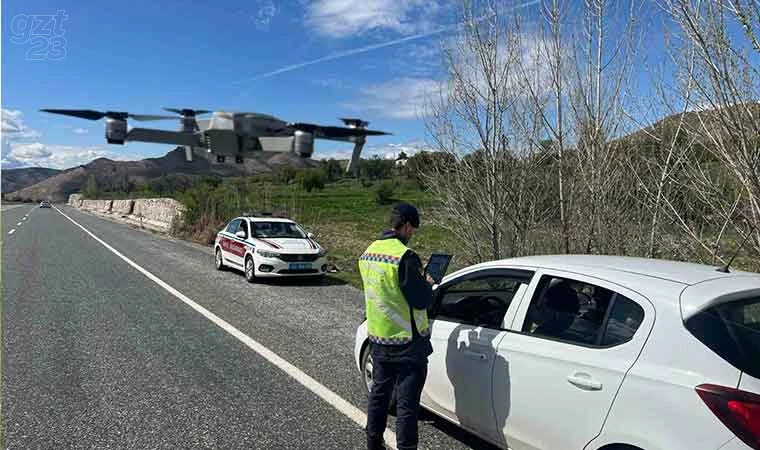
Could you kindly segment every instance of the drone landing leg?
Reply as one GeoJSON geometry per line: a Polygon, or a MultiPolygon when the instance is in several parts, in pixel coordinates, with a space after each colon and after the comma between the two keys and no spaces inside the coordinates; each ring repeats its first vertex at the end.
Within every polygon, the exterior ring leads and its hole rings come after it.
{"type": "Polygon", "coordinates": [[[363,148],[364,144],[366,140],[364,137],[361,137],[356,140],[351,159],[346,169],[346,173],[350,174],[356,177],[359,173],[359,164],[361,152],[363,148]]]}

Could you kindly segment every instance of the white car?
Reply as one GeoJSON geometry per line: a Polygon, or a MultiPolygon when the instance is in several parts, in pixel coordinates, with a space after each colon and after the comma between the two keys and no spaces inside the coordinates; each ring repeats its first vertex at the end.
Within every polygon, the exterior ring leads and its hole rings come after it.
{"type": "Polygon", "coordinates": [[[41,201],[39,205],[39,208],[50,208],[52,207],[50,202],[46,201],[41,201]]]}
{"type": "MultiPolygon", "coordinates": [[[[435,291],[435,304],[430,308],[432,353],[421,403],[428,410],[503,448],[518,450],[709,450],[760,449],[760,274],[732,271],[726,274],[710,266],[661,260],[605,256],[562,255],[516,258],[475,265],[445,277],[435,291]]],[[[356,330],[355,359],[367,388],[371,388],[372,361],[368,351],[366,321],[356,330]]]]}
{"type": "Polygon", "coordinates": [[[312,233],[307,233],[292,220],[268,216],[256,217],[245,216],[232,219],[224,229],[217,233],[214,246],[216,269],[221,270],[227,267],[243,270],[248,281],[252,282],[258,277],[323,276],[327,269],[326,252],[313,238],[312,233]]]}

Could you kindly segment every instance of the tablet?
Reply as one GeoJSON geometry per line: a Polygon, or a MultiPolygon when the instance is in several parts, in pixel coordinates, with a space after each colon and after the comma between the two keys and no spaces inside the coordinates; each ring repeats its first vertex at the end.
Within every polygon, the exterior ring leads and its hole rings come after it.
{"type": "Polygon", "coordinates": [[[449,264],[452,258],[452,255],[442,254],[432,254],[425,268],[425,273],[431,276],[435,283],[439,284],[445,275],[449,264]]]}

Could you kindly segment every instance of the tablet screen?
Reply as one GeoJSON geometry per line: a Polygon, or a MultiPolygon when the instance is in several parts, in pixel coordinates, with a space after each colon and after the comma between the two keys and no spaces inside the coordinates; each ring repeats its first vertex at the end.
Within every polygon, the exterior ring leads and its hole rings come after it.
{"type": "Polygon", "coordinates": [[[436,283],[440,283],[442,279],[445,275],[449,264],[452,258],[452,255],[440,254],[432,254],[427,264],[425,269],[425,273],[430,275],[436,283]]]}

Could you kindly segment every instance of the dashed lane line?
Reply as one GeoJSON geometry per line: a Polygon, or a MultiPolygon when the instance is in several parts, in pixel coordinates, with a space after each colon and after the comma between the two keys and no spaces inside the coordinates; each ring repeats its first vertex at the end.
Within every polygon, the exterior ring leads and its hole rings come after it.
{"type": "Polygon", "coordinates": [[[11,235],[16,231],[15,229],[11,229],[8,233],[10,235],[11,235]]]}
{"type": "MultiPolygon", "coordinates": [[[[142,274],[218,326],[274,365],[350,419],[362,428],[366,425],[366,414],[361,410],[322,384],[260,343],[242,332],[207,309],[189,298],[176,289],[130,259],[115,249],[56,207],[53,207],[63,216],[81,229],[95,240],[142,274]]],[[[394,450],[396,449],[396,435],[391,429],[385,429],[384,436],[386,446],[394,450]]]]}

